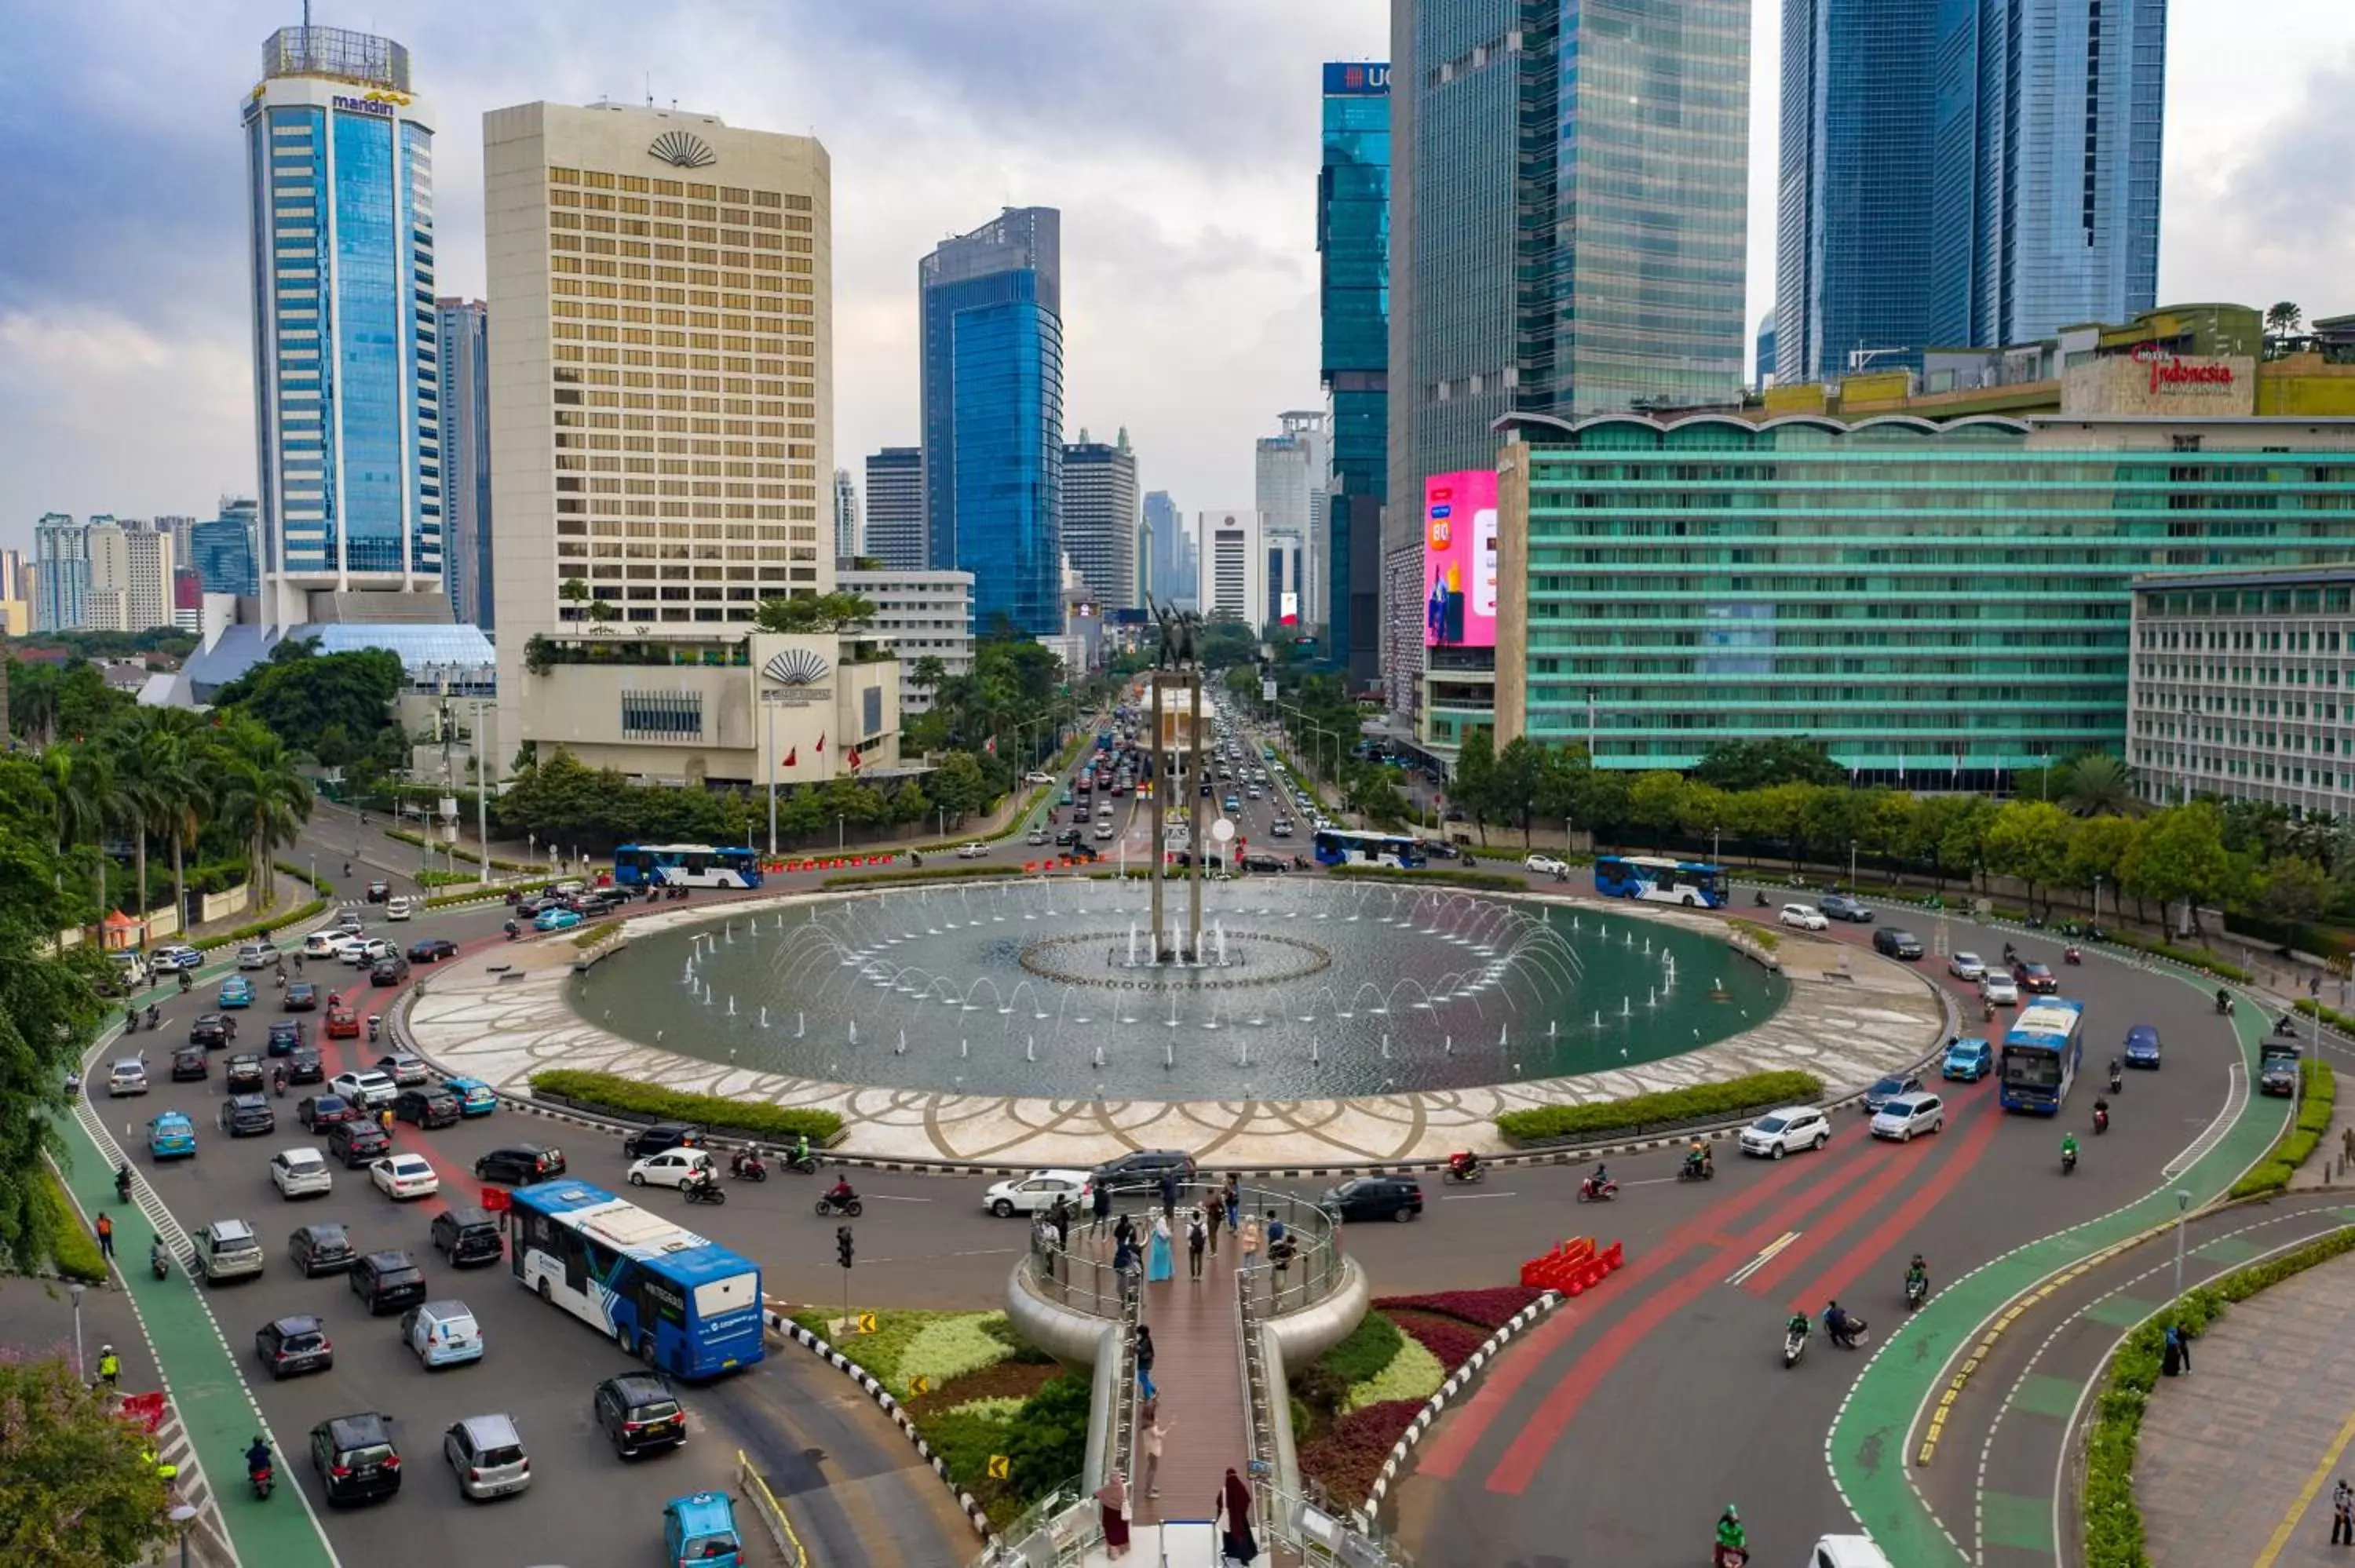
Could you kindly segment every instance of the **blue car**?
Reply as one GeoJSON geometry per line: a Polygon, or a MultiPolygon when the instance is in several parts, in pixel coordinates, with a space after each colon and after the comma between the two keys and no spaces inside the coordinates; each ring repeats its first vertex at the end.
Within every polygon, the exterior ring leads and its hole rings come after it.
{"type": "Polygon", "coordinates": [[[241,975],[231,975],[222,981],[218,997],[218,1005],[223,1009],[248,1009],[253,1004],[254,993],[250,981],[241,975]]]}
{"type": "Polygon", "coordinates": [[[2161,1065],[2161,1047],[2159,1034],[2154,1026],[2136,1025],[2129,1029],[2125,1044],[2124,1062],[2126,1066],[2158,1070],[2161,1065]]]}
{"type": "Polygon", "coordinates": [[[462,1118],[472,1118],[492,1114],[497,1109],[496,1095],[485,1081],[470,1077],[454,1077],[444,1080],[444,1086],[458,1097],[462,1118]]]}
{"type": "Polygon", "coordinates": [[[1944,1058],[1942,1075],[1945,1079],[1976,1082],[1987,1076],[1994,1068],[1995,1059],[1990,1043],[1981,1038],[1961,1038],[1950,1044],[1944,1058]]]}
{"type": "Polygon", "coordinates": [[[741,1568],[743,1560],[730,1498],[723,1492],[709,1491],[671,1499],[664,1507],[665,1563],[690,1568],[741,1568]]]}
{"type": "Polygon", "coordinates": [[[166,1111],[150,1119],[147,1143],[152,1159],[157,1160],[190,1158],[197,1154],[197,1141],[191,1119],[182,1112],[166,1111]]]}
{"type": "Polygon", "coordinates": [[[567,908],[558,907],[542,911],[534,919],[535,928],[543,932],[562,931],[577,927],[582,923],[583,917],[577,912],[567,908]]]}

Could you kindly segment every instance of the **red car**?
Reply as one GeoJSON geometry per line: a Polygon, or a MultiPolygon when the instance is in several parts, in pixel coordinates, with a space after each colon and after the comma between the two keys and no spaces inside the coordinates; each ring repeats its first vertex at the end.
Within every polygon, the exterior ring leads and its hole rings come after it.
{"type": "Polygon", "coordinates": [[[357,1013],[348,1008],[336,1008],[329,1011],[324,1030],[329,1039],[357,1038],[361,1031],[357,1013]]]}

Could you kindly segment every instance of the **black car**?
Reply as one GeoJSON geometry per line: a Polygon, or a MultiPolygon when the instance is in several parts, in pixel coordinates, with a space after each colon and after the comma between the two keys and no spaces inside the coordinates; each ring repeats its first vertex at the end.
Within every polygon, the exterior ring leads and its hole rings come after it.
{"type": "Polygon", "coordinates": [[[381,879],[375,879],[368,884],[366,895],[367,901],[370,903],[387,903],[391,895],[389,882],[381,879]]]}
{"type": "Polygon", "coordinates": [[[473,1169],[477,1179],[519,1187],[565,1175],[567,1164],[561,1150],[524,1142],[495,1149],[475,1160],[473,1169]]]}
{"type": "Polygon", "coordinates": [[[1079,844],[1082,835],[1077,828],[1066,828],[1060,831],[1054,837],[1054,845],[1060,847],[1070,847],[1079,844]]]}
{"type": "Polygon", "coordinates": [[[215,1050],[226,1046],[230,1037],[231,1022],[219,1012],[206,1012],[198,1015],[190,1025],[187,1042],[191,1045],[215,1050]]]}
{"type": "Polygon", "coordinates": [[[504,1241],[497,1224],[486,1211],[476,1207],[454,1207],[436,1214],[430,1226],[432,1245],[445,1255],[452,1266],[460,1266],[481,1263],[497,1263],[504,1257],[504,1241]]]}
{"type": "Polygon", "coordinates": [[[170,1075],[174,1082],[207,1079],[209,1075],[209,1055],[203,1047],[191,1045],[176,1050],[172,1059],[170,1075]]]}
{"type": "Polygon", "coordinates": [[[372,1317],[424,1302],[428,1291],[423,1272],[404,1250],[383,1250],[357,1256],[351,1264],[346,1275],[352,1292],[367,1305],[372,1317]]]}
{"type": "Polygon", "coordinates": [[[686,1414],[672,1392],[659,1378],[645,1372],[629,1372],[609,1378],[598,1384],[591,1400],[593,1415],[620,1457],[627,1457],[649,1449],[677,1446],[687,1440],[686,1414]]]}
{"type": "Polygon", "coordinates": [[[412,943],[408,952],[408,959],[413,963],[430,963],[455,956],[458,950],[456,943],[447,938],[421,938],[412,943]]]}
{"type": "Polygon", "coordinates": [[[315,1011],[321,1002],[317,984],[306,980],[289,983],[282,1001],[282,1012],[296,1012],[315,1011]]]}
{"type": "Polygon", "coordinates": [[[390,1151],[391,1141],[381,1127],[372,1120],[362,1119],[338,1123],[332,1127],[328,1135],[328,1153],[342,1161],[347,1170],[357,1169],[390,1151]]]}
{"type": "Polygon", "coordinates": [[[1271,854],[1253,853],[1242,855],[1240,860],[1241,867],[1247,872],[1257,873],[1283,873],[1289,870],[1291,864],[1286,859],[1271,854]]]}
{"type": "Polygon", "coordinates": [[[353,1120],[360,1116],[360,1109],[338,1095],[319,1095],[304,1097],[296,1107],[297,1120],[305,1128],[315,1133],[322,1133],[336,1125],[353,1120]]]}
{"type": "Polygon", "coordinates": [[[258,1094],[238,1094],[231,1097],[223,1104],[218,1114],[218,1127],[232,1137],[266,1135],[275,1131],[275,1115],[267,1098],[258,1094]]]}
{"type": "Polygon", "coordinates": [[[266,1080],[262,1056],[249,1053],[230,1055],[228,1061],[225,1078],[226,1091],[233,1095],[244,1092],[260,1092],[265,1087],[266,1080]]]}
{"type": "Polygon", "coordinates": [[[396,953],[378,959],[370,968],[369,975],[371,986],[380,986],[397,984],[406,980],[410,973],[409,961],[396,953]]]}
{"type": "Polygon", "coordinates": [[[299,1227],[289,1235],[288,1251],[290,1258],[307,1278],[324,1273],[345,1272],[356,1258],[345,1224],[337,1222],[319,1222],[299,1227]]]}
{"type": "Polygon", "coordinates": [[[415,1124],[423,1128],[432,1129],[453,1125],[462,1118],[461,1105],[455,1094],[444,1087],[435,1086],[422,1088],[413,1087],[400,1091],[392,1105],[396,1119],[415,1124]]]}
{"type": "Polygon", "coordinates": [[[399,1493],[401,1466],[385,1418],[372,1412],[336,1417],[314,1425],[310,1434],[312,1460],[327,1502],[334,1504],[380,1499],[399,1493]]]}
{"type": "Polygon", "coordinates": [[[1884,955],[1908,960],[1919,960],[1924,956],[1924,948],[1920,938],[1913,933],[1895,927],[1881,927],[1875,930],[1872,940],[1875,950],[1884,955]]]}
{"type": "Polygon", "coordinates": [[[286,1068],[290,1084],[297,1085],[323,1083],[325,1077],[322,1055],[317,1048],[303,1044],[291,1052],[286,1059],[286,1068]]]}
{"type": "Polygon", "coordinates": [[[279,1020],[270,1023],[265,1044],[266,1053],[270,1057],[284,1057],[304,1044],[304,1026],[301,1021],[279,1020]]]}
{"type": "Polygon", "coordinates": [[[1318,1205],[1330,1214],[1344,1221],[1382,1220],[1409,1221],[1421,1215],[1424,1200],[1420,1183],[1412,1178],[1398,1176],[1369,1176],[1345,1181],[1321,1193],[1318,1205]]]}
{"type": "Polygon", "coordinates": [[[334,1361],[333,1347],[318,1317],[308,1315],[285,1317],[266,1325],[254,1335],[257,1357],[276,1381],[304,1372],[330,1371],[334,1361]]]}
{"type": "Polygon", "coordinates": [[[638,1128],[624,1139],[623,1153],[632,1160],[646,1158],[677,1148],[706,1148],[706,1139],[702,1129],[677,1123],[659,1122],[638,1128]]]}
{"type": "Polygon", "coordinates": [[[1091,1184],[1108,1184],[1115,1188],[1156,1185],[1164,1174],[1173,1174],[1181,1181],[1191,1179],[1197,1167],[1193,1156],[1182,1150],[1143,1150],[1134,1151],[1095,1167],[1091,1175],[1091,1184]]]}

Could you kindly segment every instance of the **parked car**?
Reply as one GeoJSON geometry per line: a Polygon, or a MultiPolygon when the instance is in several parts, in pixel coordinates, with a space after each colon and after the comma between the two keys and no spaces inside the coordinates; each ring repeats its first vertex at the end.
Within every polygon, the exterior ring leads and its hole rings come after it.
{"type": "Polygon", "coordinates": [[[1828,1141],[1830,1128],[1824,1112],[1812,1107],[1795,1107],[1771,1112],[1757,1118],[1740,1134],[1739,1146],[1743,1153],[1780,1159],[1796,1149],[1821,1149],[1828,1141]]]}
{"type": "Polygon", "coordinates": [[[2124,1063],[2126,1066],[2158,1070],[2161,1065],[2161,1044],[2158,1033],[2154,1025],[2137,1024],[2129,1028],[2124,1044],[2124,1063]]]}
{"type": "Polygon", "coordinates": [[[1891,1097],[1878,1109],[1868,1127],[1872,1138],[1908,1141],[1916,1135],[1937,1132],[1944,1125],[1943,1101],[1936,1094],[1917,1092],[1891,1097]]]}
{"type": "Polygon", "coordinates": [[[263,1272],[264,1261],[261,1245],[250,1224],[240,1219],[215,1220],[196,1232],[192,1237],[191,1275],[210,1286],[227,1279],[256,1276],[263,1272]]]}
{"type": "Polygon", "coordinates": [[[316,1011],[320,1001],[319,989],[314,982],[304,980],[292,982],[287,987],[282,1001],[282,1010],[288,1012],[316,1011]]]}
{"type": "Polygon", "coordinates": [[[625,1138],[623,1151],[626,1157],[635,1161],[677,1147],[699,1148],[706,1146],[706,1139],[701,1129],[673,1122],[656,1122],[636,1129],[625,1138]]]}
{"type": "Polygon", "coordinates": [[[1781,925],[1794,928],[1811,931],[1828,929],[1828,920],[1823,911],[1812,906],[1804,904],[1789,904],[1782,906],[1778,918],[1781,925]]]}
{"type": "Polygon", "coordinates": [[[257,1093],[233,1095],[222,1104],[218,1118],[219,1128],[233,1138],[271,1134],[275,1130],[275,1113],[265,1096],[257,1093]]]}
{"type": "Polygon", "coordinates": [[[240,1052],[228,1057],[225,1074],[225,1091],[232,1095],[246,1093],[260,1094],[266,1086],[266,1074],[261,1054],[240,1052]]]}
{"type": "Polygon", "coordinates": [[[1976,982],[1984,979],[1987,972],[1985,963],[1977,953],[1966,951],[1957,951],[1950,956],[1947,966],[1949,974],[1958,980],[1976,982]]]}
{"type": "Polygon", "coordinates": [[[1920,938],[1911,932],[1898,927],[1881,927],[1874,932],[1872,940],[1875,950],[1886,956],[1909,960],[1918,960],[1924,955],[1924,948],[1920,938]]]}
{"type": "Polygon", "coordinates": [[[112,1063],[106,1081],[109,1098],[146,1095],[150,1086],[144,1063],[134,1058],[126,1058],[112,1063]]]}
{"type": "Polygon", "coordinates": [[[1088,1180],[1087,1171],[1069,1169],[1037,1170],[1027,1175],[1000,1181],[986,1189],[981,1207],[1002,1219],[1017,1214],[1036,1214],[1050,1209],[1058,1199],[1066,1199],[1076,1212],[1082,1207],[1088,1180]]]}
{"type": "Polygon", "coordinates": [[[670,1389],[658,1378],[647,1372],[625,1372],[605,1379],[597,1385],[592,1395],[592,1413],[618,1456],[626,1458],[651,1449],[681,1446],[687,1439],[686,1414],[670,1389]]]}
{"type": "Polygon", "coordinates": [[[325,1158],[317,1149],[305,1146],[282,1150],[271,1160],[271,1177],[282,1197],[326,1196],[332,1190],[332,1173],[325,1158]]]}
{"type": "Polygon", "coordinates": [[[400,1322],[403,1341],[428,1369],[481,1360],[485,1347],[480,1328],[471,1309],[459,1300],[427,1301],[406,1311],[400,1322]]]}
{"type": "Polygon", "coordinates": [[[333,1125],[328,1133],[328,1153],[342,1162],[347,1170],[361,1169],[384,1155],[391,1147],[390,1139],[373,1119],[357,1119],[333,1125]]]}
{"type": "Polygon", "coordinates": [[[190,1158],[197,1154],[197,1141],[191,1120],[186,1114],[176,1111],[165,1111],[152,1118],[148,1125],[147,1141],[151,1159],[159,1161],[169,1159],[190,1158]]]}
{"type": "Polygon", "coordinates": [[[397,1202],[404,1202],[434,1195],[440,1191],[438,1176],[430,1161],[419,1154],[389,1154],[373,1160],[368,1167],[371,1183],[397,1202]]]}
{"type": "Polygon", "coordinates": [[[1850,895],[1831,892],[1818,901],[1818,906],[1828,917],[1862,924],[1870,923],[1877,918],[1876,912],[1861,901],[1850,895]]]}
{"type": "Polygon", "coordinates": [[[371,1412],[331,1418],[315,1425],[310,1433],[311,1457],[324,1495],[329,1505],[378,1500],[397,1494],[400,1484],[400,1462],[385,1418],[371,1412]]]}
{"type": "Polygon", "coordinates": [[[424,1086],[432,1083],[432,1070],[423,1059],[407,1051],[394,1051],[379,1056],[374,1065],[378,1069],[389,1076],[396,1086],[405,1088],[424,1086]]]}
{"type": "Polygon", "coordinates": [[[324,1273],[343,1272],[348,1268],[356,1257],[346,1226],[340,1222],[321,1222],[300,1226],[289,1234],[288,1256],[306,1278],[324,1273]]]}
{"type": "Polygon", "coordinates": [[[1907,1073],[1882,1076],[1868,1088],[1861,1098],[1862,1108],[1869,1113],[1877,1113],[1891,1100],[1919,1091],[1923,1086],[1919,1074],[1907,1073]]]}
{"type": "Polygon", "coordinates": [[[1422,1213],[1425,1199],[1419,1182],[1410,1177],[1386,1175],[1360,1177],[1341,1182],[1319,1194],[1319,1206],[1335,1218],[1347,1222],[1375,1220],[1411,1221],[1422,1213]]]}
{"type": "Polygon", "coordinates": [[[629,1169],[626,1178],[632,1186],[659,1185],[679,1188],[714,1175],[716,1169],[711,1154],[703,1149],[679,1148],[635,1160],[629,1169]]]}
{"type": "Polygon", "coordinates": [[[1946,1050],[1942,1065],[1942,1075],[1945,1079],[1976,1082],[1988,1075],[1994,1069],[1995,1058],[1990,1042],[1978,1038],[1961,1038],[1953,1042],[1946,1050]]]}
{"type": "Polygon", "coordinates": [[[457,945],[447,938],[420,938],[410,945],[407,956],[411,963],[431,963],[456,956],[458,949],[457,945]]]}
{"type": "Polygon", "coordinates": [[[174,1082],[202,1080],[209,1076],[209,1054],[200,1046],[183,1046],[174,1051],[169,1075],[174,1082]]]}
{"type": "Polygon", "coordinates": [[[505,1257],[504,1239],[496,1221],[483,1208],[467,1206],[446,1209],[434,1216],[430,1228],[432,1243],[453,1266],[462,1266],[481,1263],[496,1263],[505,1257]]]}
{"type": "Polygon", "coordinates": [[[275,1381],[304,1373],[331,1370],[335,1352],[319,1318],[304,1314],[278,1319],[255,1332],[256,1356],[275,1381]]]}
{"type": "Polygon", "coordinates": [[[368,1306],[371,1317],[423,1301],[427,1293],[424,1275],[407,1252],[388,1248],[355,1257],[346,1272],[350,1289],[368,1306]]]}
{"type": "Polygon", "coordinates": [[[422,1128],[432,1129],[453,1125],[461,1118],[462,1111],[458,1097],[444,1087],[431,1086],[402,1090],[394,1102],[393,1109],[397,1120],[413,1123],[422,1128]]]}
{"type": "Polygon", "coordinates": [[[443,1452],[464,1496],[477,1500],[525,1490],[530,1480],[530,1465],[514,1422],[503,1414],[465,1417],[444,1431],[443,1452]]]}
{"type": "Polygon", "coordinates": [[[473,1169],[477,1179],[519,1186],[559,1177],[566,1173],[567,1164],[561,1150],[527,1142],[496,1148],[477,1158],[473,1169]]]}

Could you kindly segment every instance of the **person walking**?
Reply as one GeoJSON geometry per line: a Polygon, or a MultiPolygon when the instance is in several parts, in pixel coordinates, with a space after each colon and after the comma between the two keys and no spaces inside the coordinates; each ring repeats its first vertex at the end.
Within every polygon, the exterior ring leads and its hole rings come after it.
{"type": "Polygon", "coordinates": [[[1134,1250],[1140,1250],[1133,1220],[1130,1215],[1124,1213],[1117,1217],[1114,1231],[1115,1248],[1124,1245],[1134,1250]]]}
{"type": "Polygon", "coordinates": [[[1220,1531],[1222,1559],[1227,1562],[1247,1565],[1254,1562],[1259,1552],[1252,1523],[1252,1498],[1251,1488],[1231,1467],[1228,1470],[1214,1510],[1220,1531]]]}
{"type": "Polygon", "coordinates": [[[1072,1216],[1071,1207],[1067,1197],[1059,1196],[1050,1210],[1050,1222],[1055,1230],[1058,1250],[1068,1250],[1070,1227],[1072,1216]]]}
{"type": "Polygon", "coordinates": [[[1273,1288],[1279,1302],[1286,1284],[1286,1271],[1296,1252],[1297,1245],[1295,1236],[1288,1231],[1268,1243],[1268,1257],[1273,1272],[1273,1288]]]}
{"type": "Polygon", "coordinates": [[[1100,1179],[1094,1185],[1092,1195],[1092,1222],[1090,1234],[1100,1242],[1109,1231],[1112,1208],[1112,1198],[1108,1183],[1100,1179]]]}
{"type": "Polygon", "coordinates": [[[103,1343],[97,1362],[97,1373],[99,1380],[112,1393],[119,1388],[120,1361],[111,1343],[103,1343]]]}
{"type": "Polygon", "coordinates": [[[1164,1219],[1174,1219],[1178,1191],[1178,1181],[1175,1171],[1165,1171],[1160,1179],[1159,1186],[1164,1219]]]}
{"type": "Polygon", "coordinates": [[[1247,1276],[1253,1270],[1262,1244],[1262,1233],[1260,1220],[1254,1215],[1241,1227],[1241,1271],[1247,1276]]]}
{"type": "Polygon", "coordinates": [[[1190,1278],[1199,1282],[1202,1277],[1205,1248],[1208,1238],[1215,1233],[1211,1226],[1206,1225],[1202,1213],[1199,1208],[1191,1213],[1188,1219],[1187,1238],[1190,1278]]]}
{"type": "Polygon", "coordinates": [[[110,1263],[114,1259],[113,1225],[111,1216],[102,1210],[96,1218],[94,1228],[102,1259],[110,1263]]]}
{"type": "Polygon", "coordinates": [[[2330,1545],[2355,1545],[2355,1491],[2342,1476],[2335,1484],[2332,1499],[2332,1528],[2330,1545]]]}
{"type": "Polygon", "coordinates": [[[1174,1262],[1169,1216],[1157,1213],[1154,1218],[1148,1251],[1149,1265],[1147,1277],[1150,1282],[1166,1282],[1174,1278],[1174,1262]]]}
{"type": "MultiPolygon", "coordinates": [[[[1208,1240],[1208,1249],[1211,1256],[1217,1255],[1219,1233],[1227,1210],[1223,1189],[1211,1192],[1206,1204],[1208,1240]]],[[[2350,1128],[2350,1139],[2355,1139],[2355,1128],[2350,1128]]]]}
{"type": "Polygon", "coordinates": [[[1135,1359],[1140,1392],[1145,1400],[1150,1401],[1157,1398],[1157,1390],[1150,1375],[1156,1357],[1149,1326],[1141,1323],[1135,1332],[1135,1359]]]}
{"type": "Polygon", "coordinates": [[[1146,1400],[1140,1413],[1145,1459],[1142,1480],[1147,1498],[1158,1498],[1157,1471],[1164,1449],[1164,1443],[1168,1428],[1160,1422],[1157,1398],[1146,1400]]]}
{"type": "Polygon", "coordinates": [[[1236,1233],[1241,1218],[1241,1202],[1239,1187],[1239,1178],[1236,1173],[1230,1171],[1225,1178],[1224,1202],[1230,1235],[1236,1233]]]}
{"type": "Polygon", "coordinates": [[[1125,1555],[1130,1548],[1130,1531],[1127,1519],[1128,1497],[1123,1475],[1115,1470],[1104,1486],[1094,1494],[1101,1510],[1101,1522],[1108,1557],[1116,1560],[1125,1555]]]}

